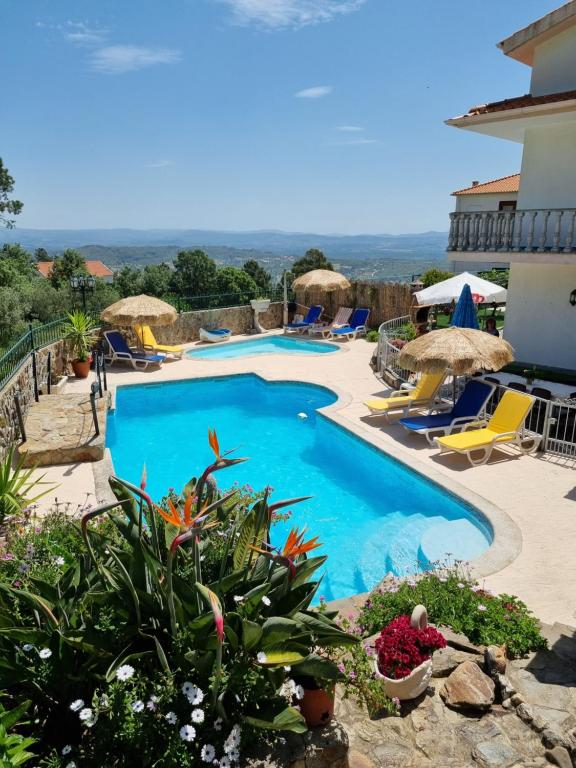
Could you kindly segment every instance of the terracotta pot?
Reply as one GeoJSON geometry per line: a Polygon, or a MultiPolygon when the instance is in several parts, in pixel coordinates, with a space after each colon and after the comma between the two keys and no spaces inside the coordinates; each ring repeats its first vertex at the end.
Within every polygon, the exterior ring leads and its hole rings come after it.
{"type": "Polygon", "coordinates": [[[84,379],[89,376],[91,362],[91,358],[85,361],[75,360],[71,361],[71,365],[73,370],[76,377],[84,379]]]}
{"type": "Polygon", "coordinates": [[[406,677],[398,679],[392,679],[387,677],[380,672],[377,661],[375,659],[375,675],[378,679],[382,680],[386,695],[390,698],[397,698],[401,700],[409,700],[417,698],[425,691],[429,684],[432,674],[432,659],[425,661],[417,667],[406,677]]]}
{"type": "Polygon", "coordinates": [[[321,688],[315,689],[308,689],[304,688],[304,698],[299,702],[301,714],[303,715],[309,728],[313,728],[325,726],[332,720],[334,712],[334,691],[326,690],[321,688]]]}

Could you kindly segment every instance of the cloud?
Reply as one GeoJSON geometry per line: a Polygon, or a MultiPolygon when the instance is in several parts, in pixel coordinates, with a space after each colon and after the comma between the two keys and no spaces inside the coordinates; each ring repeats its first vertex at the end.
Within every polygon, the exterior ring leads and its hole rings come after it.
{"type": "Polygon", "coordinates": [[[108,30],[94,26],[90,26],[84,22],[79,22],[67,21],[65,25],[60,28],[66,40],[77,45],[97,45],[103,42],[107,36],[108,30]]]}
{"type": "Polygon", "coordinates": [[[272,30],[291,28],[299,28],[310,25],[325,22],[329,22],[339,17],[359,10],[367,0],[217,0],[225,4],[232,10],[232,22],[244,26],[254,24],[265,29],[272,30]]]}
{"type": "Polygon", "coordinates": [[[338,126],[334,129],[341,132],[352,133],[361,132],[365,130],[363,127],[351,125],[342,125],[338,126]]]}
{"type": "Polygon", "coordinates": [[[162,159],[164,160],[153,161],[145,164],[145,167],[153,169],[158,168],[162,168],[174,165],[174,160],[162,159]]]}
{"type": "Polygon", "coordinates": [[[370,145],[379,144],[380,140],[377,139],[361,138],[330,142],[330,146],[355,146],[370,145]]]}
{"type": "Polygon", "coordinates": [[[328,95],[333,91],[333,86],[315,86],[297,92],[294,95],[295,98],[312,99],[318,99],[328,95]]]}
{"type": "Polygon", "coordinates": [[[163,48],[149,48],[132,45],[111,45],[94,51],[90,59],[90,67],[94,71],[106,74],[121,74],[142,69],[153,65],[177,63],[181,57],[179,50],[163,48]]]}

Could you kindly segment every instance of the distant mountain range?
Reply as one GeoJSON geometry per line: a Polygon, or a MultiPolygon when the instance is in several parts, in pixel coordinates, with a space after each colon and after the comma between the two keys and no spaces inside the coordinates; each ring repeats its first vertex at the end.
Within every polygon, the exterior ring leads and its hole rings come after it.
{"type": "Polygon", "coordinates": [[[31,250],[42,247],[52,254],[72,247],[81,250],[87,258],[99,258],[113,268],[128,264],[135,265],[172,261],[179,249],[202,248],[219,263],[238,265],[251,258],[261,261],[275,276],[311,247],[319,248],[345,273],[358,278],[382,278],[405,277],[413,272],[420,272],[432,266],[446,267],[447,232],[438,232],[398,235],[348,235],[269,231],[238,232],[234,231],[192,230],[85,229],[78,230],[31,229],[0,230],[0,242],[18,243],[31,250]]]}

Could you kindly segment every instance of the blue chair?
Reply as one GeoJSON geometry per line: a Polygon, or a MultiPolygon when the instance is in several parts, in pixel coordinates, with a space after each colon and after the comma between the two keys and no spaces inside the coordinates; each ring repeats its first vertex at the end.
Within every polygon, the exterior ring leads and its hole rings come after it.
{"type": "Polygon", "coordinates": [[[321,316],[323,311],[323,306],[319,305],[312,305],[309,309],[303,321],[295,323],[291,323],[284,326],[284,333],[293,332],[302,332],[317,323],[321,316]]]}
{"type": "Polygon", "coordinates": [[[460,396],[450,411],[423,416],[408,417],[398,420],[407,431],[425,436],[432,447],[435,436],[445,436],[451,434],[455,428],[462,427],[477,420],[494,391],[494,387],[485,381],[473,380],[468,381],[460,396]]]}
{"type": "Polygon", "coordinates": [[[112,363],[117,361],[131,363],[132,367],[137,370],[144,370],[150,365],[161,365],[164,361],[167,355],[149,354],[134,352],[130,349],[121,333],[117,331],[105,331],[104,334],[110,350],[110,354],[105,357],[112,363]]]}
{"type": "Polygon", "coordinates": [[[348,325],[340,328],[333,329],[329,337],[335,339],[345,337],[349,339],[354,339],[361,334],[365,334],[367,330],[366,326],[370,312],[370,310],[366,308],[357,308],[354,311],[348,325]]]}

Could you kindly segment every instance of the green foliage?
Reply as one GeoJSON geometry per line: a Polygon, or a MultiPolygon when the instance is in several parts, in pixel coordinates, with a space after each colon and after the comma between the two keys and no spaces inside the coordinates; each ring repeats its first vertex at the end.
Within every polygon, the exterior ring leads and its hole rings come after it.
{"type": "Polygon", "coordinates": [[[21,335],[26,332],[27,328],[25,320],[26,315],[29,305],[22,300],[22,298],[15,289],[7,287],[0,287],[0,347],[4,347],[9,345],[12,339],[21,335]]]}
{"type": "Polygon", "coordinates": [[[14,220],[10,217],[20,214],[23,207],[23,203],[10,197],[14,187],[14,180],[3,163],[0,157],[0,225],[9,228],[14,227],[14,220]]]}
{"type": "Polygon", "coordinates": [[[372,593],[362,608],[358,623],[366,633],[371,634],[378,632],[393,619],[404,614],[410,614],[417,604],[425,604],[432,624],[450,626],[454,631],[465,634],[473,643],[484,645],[505,644],[510,656],[521,656],[532,650],[545,649],[548,645],[540,633],[538,621],[521,601],[515,597],[504,594],[496,596],[467,578],[460,568],[450,567],[433,573],[429,573],[416,580],[390,582],[372,593]]]}
{"type": "Polygon", "coordinates": [[[88,359],[97,334],[98,325],[91,316],[78,310],[68,314],[68,320],[64,328],[63,337],[68,344],[69,352],[75,360],[84,361],[88,359]]]}
{"type": "Polygon", "coordinates": [[[375,330],[369,330],[366,334],[366,341],[371,342],[377,342],[379,338],[379,331],[375,330]]]}
{"type": "Polygon", "coordinates": [[[7,287],[12,287],[17,286],[30,279],[36,276],[37,273],[35,265],[31,256],[23,247],[18,244],[11,244],[5,243],[0,249],[0,286],[7,287]]]}
{"type": "Polygon", "coordinates": [[[6,709],[0,703],[0,768],[18,768],[37,756],[28,750],[35,745],[36,740],[30,737],[26,737],[14,731],[15,728],[21,728],[23,724],[21,720],[31,706],[32,701],[24,701],[13,709],[6,709]]]}
{"type": "Polygon", "coordinates": [[[306,251],[305,256],[295,261],[291,268],[291,272],[294,278],[298,277],[312,270],[319,269],[333,270],[333,264],[327,260],[325,255],[320,249],[312,248],[306,251]]]}
{"type": "Polygon", "coordinates": [[[245,272],[252,278],[256,285],[258,290],[262,293],[262,298],[267,298],[267,294],[271,293],[272,287],[272,279],[270,274],[255,260],[248,260],[243,264],[242,269],[245,272]]]}
{"type": "Polygon", "coordinates": [[[478,276],[484,279],[501,286],[504,288],[508,288],[510,270],[509,269],[494,269],[478,272],[478,276]]]}
{"type": "Polygon", "coordinates": [[[89,274],[87,272],[84,256],[80,252],[74,249],[66,249],[63,253],[61,257],[57,257],[54,261],[53,266],[50,272],[49,279],[54,288],[59,288],[66,286],[72,277],[89,274]]]}
{"type": "Polygon", "coordinates": [[[269,504],[268,494],[219,493],[212,475],[240,461],[221,454],[214,433],[209,440],[217,458],[198,478],[190,481],[180,495],[170,492],[162,505],[154,505],[144,491],[115,477],[109,480],[117,501],[86,512],[80,525],[83,545],[79,550],[77,533],[67,542],[61,522],[39,535],[51,558],[56,541],[70,549],[56,570],[33,571],[19,587],[14,584],[13,563],[0,560],[0,686],[19,702],[32,698],[45,752],[71,745],[70,757],[82,766],[191,766],[200,764],[202,744],[213,744],[220,759],[226,746],[233,748],[241,740],[243,748],[265,730],[305,731],[305,723],[286,691],[289,664],[294,675],[312,663],[318,677],[333,680],[341,675],[326,653],[335,648],[353,646],[357,641],[327,616],[309,608],[319,584],[314,575],[326,558],[306,556],[311,544],[296,535],[279,551],[270,548],[270,525],[277,514],[299,500],[269,504]],[[215,544],[219,557],[211,561],[206,555],[215,544]],[[198,738],[187,742],[191,727],[198,738]]]}
{"type": "Polygon", "coordinates": [[[453,272],[450,272],[436,268],[431,268],[424,273],[421,277],[422,282],[425,288],[429,287],[437,283],[441,282],[454,276],[453,272]]]}
{"type": "Polygon", "coordinates": [[[172,276],[172,271],[169,265],[165,263],[153,264],[145,265],[141,272],[141,292],[145,294],[160,298],[169,293],[172,276]]]}
{"type": "Polygon", "coordinates": [[[192,296],[207,295],[214,292],[217,268],[215,263],[203,250],[197,249],[190,251],[180,251],[174,262],[174,270],[171,285],[174,291],[183,296],[192,296]]]}
{"type": "Polygon", "coordinates": [[[34,256],[37,262],[48,262],[52,261],[52,260],[46,249],[42,247],[35,248],[34,256]]]}
{"type": "Polygon", "coordinates": [[[46,485],[43,480],[44,476],[38,477],[35,473],[35,468],[24,468],[24,457],[15,458],[15,449],[10,447],[0,464],[0,524],[3,524],[6,519],[12,516],[17,515],[48,493],[53,490],[55,486],[51,486],[40,491],[42,486],[46,485]]]}
{"type": "Polygon", "coordinates": [[[126,266],[121,269],[117,270],[114,275],[113,282],[114,287],[122,298],[135,295],[142,294],[142,282],[141,271],[138,267],[126,266]]]}
{"type": "Polygon", "coordinates": [[[243,270],[231,266],[218,269],[216,273],[215,284],[215,293],[229,296],[231,301],[235,303],[242,304],[246,303],[258,293],[258,287],[252,277],[243,270]]]}

